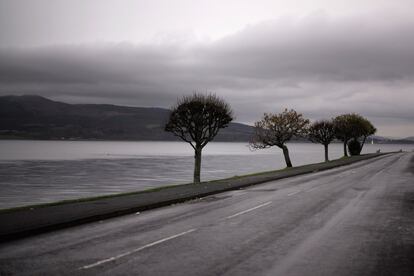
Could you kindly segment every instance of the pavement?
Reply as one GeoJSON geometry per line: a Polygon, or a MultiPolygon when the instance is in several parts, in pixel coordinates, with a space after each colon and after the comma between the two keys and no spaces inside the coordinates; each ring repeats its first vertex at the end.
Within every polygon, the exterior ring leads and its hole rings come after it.
{"type": "Polygon", "coordinates": [[[396,153],[338,168],[267,182],[262,184],[212,195],[178,204],[72,227],[8,242],[0,245],[0,275],[276,275],[336,275],[413,275],[414,267],[414,153],[396,153]]]}
{"type": "Polygon", "coordinates": [[[376,157],[384,156],[384,154],[366,154],[368,155],[357,156],[337,160],[327,163],[320,163],[297,167],[284,170],[215,181],[203,183],[198,185],[190,184],[182,185],[147,191],[89,200],[64,202],[63,204],[42,205],[30,206],[25,208],[5,210],[0,210],[0,242],[8,241],[14,239],[63,228],[126,214],[133,213],[178,203],[234,189],[237,189],[265,182],[314,172],[328,169],[349,164],[376,157]]]}

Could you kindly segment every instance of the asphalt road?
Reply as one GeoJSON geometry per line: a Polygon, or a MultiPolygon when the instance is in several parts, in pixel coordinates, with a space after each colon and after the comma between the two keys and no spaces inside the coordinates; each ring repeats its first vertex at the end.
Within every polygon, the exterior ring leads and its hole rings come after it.
{"type": "Polygon", "coordinates": [[[6,243],[0,245],[0,275],[336,275],[414,275],[414,153],[398,153],[327,171],[270,182],[246,189],[228,192],[176,205],[70,228],[6,243]]]}

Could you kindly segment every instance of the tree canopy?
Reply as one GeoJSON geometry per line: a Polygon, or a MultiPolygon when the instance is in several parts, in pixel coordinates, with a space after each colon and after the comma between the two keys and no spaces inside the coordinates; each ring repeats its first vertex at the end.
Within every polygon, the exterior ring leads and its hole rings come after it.
{"type": "Polygon", "coordinates": [[[352,137],[353,133],[352,125],[351,123],[352,119],[351,119],[353,115],[357,115],[355,114],[344,114],[338,116],[334,118],[334,122],[335,134],[336,138],[346,143],[352,137]]]}
{"type": "Polygon", "coordinates": [[[191,96],[186,96],[179,100],[173,108],[168,121],[165,127],[165,130],[171,132],[175,135],[191,145],[195,151],[195,156],[194,183],[200,183],[201,154],[202,150],[207,143],[213,140],[221,128],[225,128],[233,119],[233,113],[229,105],[225,101],[212,94],[208,95],[194,94],[191,96]]]}
{"type": "MultiPolygon", "coordinates": [[[[359,150],[353,150],[353,152],[359,154],[361,151],[367,137],[376,133],[376,129],[370,121],[358,114],[353,113],[351,114],[345,114],[338,116],[334,119],[336,137],[344,143],[344,155],[347,156],[346,147],[349,141],[352,139],[360,144],[359,150]]],[[[354,143],[353,149],[358,148],[354,143]]]]}
{"type": "Polygon", "coordinates": [[[303,115],[298,113],[293,109],[289,110],[285,109],[281,114],[264,113],[263,119],[255,123],[255,134],[251,142],[251,146],[258,149],[270,147],[275,146],[282,148],[287,141],[291,140],[293,136],[302,136],[306,135],[307,131],[307,127],[310,121],[304,118],[303,119],[303,115]]]}
{"type": "Polygon", "coordinates": [[[313,142],[318,143],[325,145],[330,144],[335,138],[335,126],[333,122],[332,121],[324,120],[320,120],[322,121],[317,121],[312,124],[311,125],[308,130],[308,135],[309,139],[313,142]]]}
{"type": "Polygon", "coordinates": [[[264,113],[263,119],[255,123],[255,132],[252,140],[249,145],[254,149],[260,149],[277,146],[283,150],[284,155],[287,167],[292,167],[288,149],[285,143],[290,140],[295,136],[305,136],[309,122],[310,121],[302,117],[304,115],[297,113],[294,109],[289,110],[285,109],[281,114],[264,113]]]}
{"type": "Polygon", "coordinates": [[[350,123],[352,127],[351,135],[352,139],[350,143],[352,142],[352,152],[349,144],[348,147],[352,155],[358,155],[360,154],[365,143],[367,137],[376,133],[376,129],[369,120],[359,115],[355,114],[354,113],[350,120],[350,123]],[[359,144],[359,148],[358,146],[357,144],[359,144]]]}
{"type": "Polygon", "coordinates": [[[199,94],[194,94],[191,96],[186,96],[179,100],[173,108],[168,121],[165,127],[165,130],[171,132],[189,144],[195,149],[197,145],[203,147],[209,142],[213,140],[218,133],[219,129],[226,127],[233,119],[233,113],[229,105],[215,95],[211,94],[206,96],[199,94]]]}
{"type": "Polygon", "coordinates": [[[308,137],[312,142],[317,143],[324,145],[325,151],[325,161],[329,161],[328,152],[328,146],[335,138],[335,126],[332,120],[320,120],[322,121],[317,121],[312,124],[311,125],[308,130],[308,137]]]}

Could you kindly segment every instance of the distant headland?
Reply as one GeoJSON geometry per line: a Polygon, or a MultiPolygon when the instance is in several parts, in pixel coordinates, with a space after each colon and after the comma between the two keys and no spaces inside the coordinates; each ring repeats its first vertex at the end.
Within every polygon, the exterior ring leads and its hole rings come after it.
{"type": "MultiPolygon", "coordinates": [[[[164,108],[133,107],[104,104],[71,104],[55,101],[36,95],[24,95],[22,96],[0,96],[0,139],[31,139],[54,140],[109,140],[142,141],[148,140],[153,141],[178,141],[178,139],[170,133],[164,131],[164,126],[171,111],[164,108]]],[[[251,139],[253,132],[253,127],[242,123],[230,123],[228,127],[221,130],[214,141],[239,142],[247,142],[251,139]]],[[[414,137],[403,139],[391,139],[378,136],[374,136],[369,142],[384,144],[389,143],[414,144],[414,137]]]]}

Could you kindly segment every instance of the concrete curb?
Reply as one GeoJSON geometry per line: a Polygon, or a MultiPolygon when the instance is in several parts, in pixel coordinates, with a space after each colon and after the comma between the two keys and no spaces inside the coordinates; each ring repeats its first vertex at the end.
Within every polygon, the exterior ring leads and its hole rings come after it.
{"type": "Polygon", "coordinates": [[[100,220],[125,214],[156,208],[186,201],[192,199],[206,196],[284,178],[296,176],[329,169],[346,165],[365,160],[386,155],[391,153],[382,153],[378,154],[370,154],[335,160],[328,163],[322,163],[312,164],[285,170],[245,176],[202,183],[197,185],[191,184],[178,185],[154,191],[145,191],[134,194],[121,195],[112,197],[80,202],[71,202],[48,206],[36,206],[1,212],[0,215],[0,241],[3,242],[22,237],[62,228],[100,220]]]}

